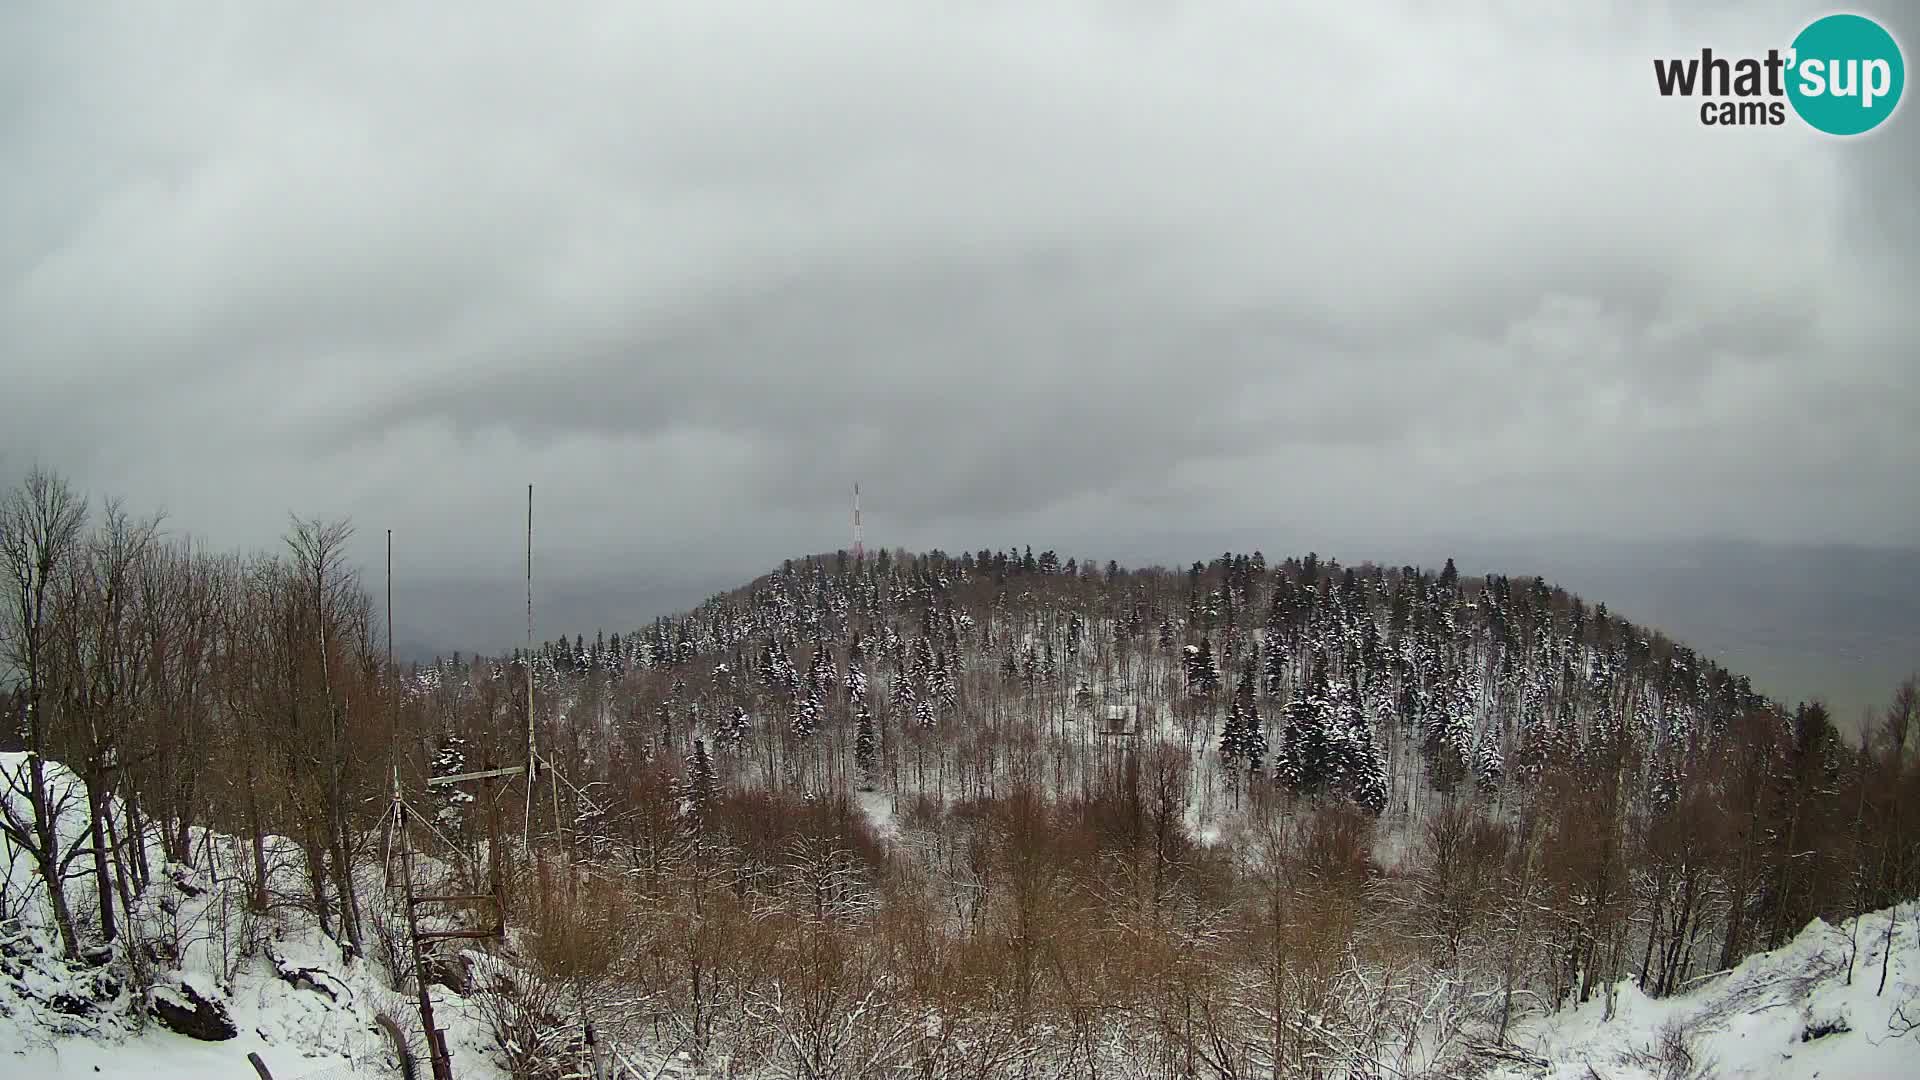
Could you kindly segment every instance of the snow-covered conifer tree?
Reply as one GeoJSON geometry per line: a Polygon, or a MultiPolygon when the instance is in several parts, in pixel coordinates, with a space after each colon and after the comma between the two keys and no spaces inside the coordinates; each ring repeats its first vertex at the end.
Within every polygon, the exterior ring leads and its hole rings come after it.
{"type": "Polygon", "coordinates": [[[1326,660],[1323,655],[1316,655],[1309,683],[1290,701],[1283,714],[1284,739],[1275,757],[1275,774],[1278,779],[1297,794],[1310,795],[1325,791],[1335,780],[1338,767],[1334,742],[1326,660]]]}
{"type": "Polygon", "coordinates": [[[856,733],[854,755],[862,789],[871,790],[875,785],[877,765],[877,747],[876,732],[872,714],[863,698],[855,706],[856,733]]]}
{"type": "Polygon", "coordinates": [[[745,708],[735,704],[716,736],[717,748],[729,753],[737,753],[740,747],[751,731],[751,721],[745,708]]]}
{"type": "Polygon", "coordinates": [[[1257,706],[1253,668],[1250,663],[1243,670],[1242,677],[1233,697],[1222,733],[1221,757],[1231,765],[1244,767],[1251,773],[1257,773],[1263,763],[1268,748],[1257,706]]]}
{"type": "MultiPolygon", "coordinates": [[[[449,836],[457,838],[464,829],[467,807],[475,801],[474,795],[455,784],[448,784],[430,789],[434,820],[437,827],[449,836]]],[[[468,743],[458,734],[446,733],[440,737],[430,768],[431,775],[436,778],[455,775],[468,771],[467,762],[468,743]]]]}
{"type": "Polygon", "coordinates": [[[1187,678],[1189,691],[1197,695],[1211,695],[1219,689],[1221,677],[1209,638],[1203,635],[1199,644],[1188,646],[1186,650],[1187,664],[1187,678]]]}
{"type": "Polygon", "coordinates": [[[1330,736],[1334,747],[1335,769],[1339,789],[1357,804],[1375,813],[1384,809],[1387,799],[1386,770],[1363,700],[1357,687],[1349,682],[1329,686],[1330,716],[1330,736]]]}
{"type": "Polygon", "coordinates": [[[683,793],[684,797],[683,812],[693,825],[697,829],[717,799],[719,792],[718,777],[703,740],[696,738],[693,742],[693,749],[688,764],[688,770],[683,793]]]}

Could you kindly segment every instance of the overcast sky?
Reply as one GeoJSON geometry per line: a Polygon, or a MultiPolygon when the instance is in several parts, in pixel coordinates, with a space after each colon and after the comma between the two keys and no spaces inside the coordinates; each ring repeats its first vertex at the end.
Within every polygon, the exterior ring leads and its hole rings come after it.
{"type": "MultiPolygon", "coordinates": [[[[525,483],[539,492],[537,572],[564,617],[634,624],[662,594],[746,578],[786,556],[847,545],[847,487],[863,483],[871,544],[958,549],[1025,544],[1105,557],[1201,558],[1230,546],[1395,557],[1412,538],[1546,534],[1919,543],[1920,117],[1911,101],[1878,133],[1840,141],[1805,128],[1704,129],[1694,105],[1656,95],[1651,58],[1785,47],[1817,5],[1611,3],[1574,17],[1520,3],[1296,5],[1235,0],[620,2],[542,8],[484,3],[25,5],[0,10],[0,470],[40,461],[222,545],[270,545],[292,512],[355,520],[370,568],[390,527],[421,640],[468,636],[479,606],[514,628],[525,483]]],[[[1913,7],[1879,9],[1917,62],[1913,7]]]]}

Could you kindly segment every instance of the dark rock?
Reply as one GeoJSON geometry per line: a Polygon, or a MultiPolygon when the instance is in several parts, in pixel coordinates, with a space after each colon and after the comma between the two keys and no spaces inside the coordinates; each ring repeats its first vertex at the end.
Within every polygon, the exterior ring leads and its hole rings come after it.
{"type": "Polygon", "coordinates": [[[58,992],[48,999],[48,1005],[56,1011],[71,1016],[90,1016],[98,1009],[95,1001],[83,996],[66,992],[58,992]]]}
{"type": "Polygon", "coordinates": [[[155,938],[145,943],[141,949],[149,965],[159,970],[172,970],[179,966],[178,950],[165,944],[162,938],[155,938]]]}
{"type": "Polygon", "coordinates": [[[150,993],[150,1008],[163,1026],[177,1033],[204,1041],[222,1041],[236,1038],[238,1031],[225,1006],[218,1001],[202,996],[192,986],[184,984],[156,987],[150,993]]]}
{"type": "Polygon", "coordinates": [[[430,984],[441,986],[458,995],[469,996],[472,992],[472,963],[463,952],[459,956],[431,955],[425,958],[422,966],[430,984]]]}
{"type": "Polygon", "coordinates": [[[96,998],[100,1000],[110,1000],[118,997],[122,990],[122,984],[119,976],[111,971],[96,972],[93,982],[93,991],[96,998]]]}
{"type": "Polygon", "coordinates": [[[279,956],[269,947],[268,955],[276,970],[278,977],[297,989],[309,990],[321,994],[334,1003],[339,1003],[352,996],[349,988],[338,978],[324,969],[300,967],[279,956]]]}
{"type": "Polygon", "coordinates": [[[299,968],[288,968],[280,970],[279,977],[297,989],[309,990],[323,995],[330,1001],[338,1003],[343,986],[339,992],[335,987],[336,980],[329,974],[319,969],[299,968]]]}
{"type": "Polygon", "coordinates": [[[1810,1042],[1833,1035],[1851,1032],[1852,1028],[1845,1014],[1836,1016],[1813,1019],[1803,1028],[1802,1042],[1810,1042]]]}
{"type": "Polygon", "coordinates": [[[195,898],[205,895],[206,891],[193,880],[192,872],[184,866],[174,866],[169,872],[171,882],[180,893],[189,898],[195,898]]]}
{"type": "Polygon", "coordinates": [[[16,958],[22,958],[38,954],[43,950],[30,934],[25,932],[18,920],[7,920],[0,923],[0,955],[16,958]]]}

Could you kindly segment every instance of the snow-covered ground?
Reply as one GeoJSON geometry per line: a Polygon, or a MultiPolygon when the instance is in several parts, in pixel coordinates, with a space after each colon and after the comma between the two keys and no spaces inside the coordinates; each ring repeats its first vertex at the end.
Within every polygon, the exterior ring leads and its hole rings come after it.
{"type": "Polygon", "coordinates": [[[900,830],[896,812],[897,796],[882,791],[863,791],[856,794],[858,804],[871,822],[876,832],[883,840],[892,841],[898,839],[900,830]]]}
{"type": "MultiPolygon", "coordinates": [[[[28,1012],[0,1019],[0,1075],[27,1077],[55,1076],[136,1077],[164,1080],[254,1076],[246,1055],[257,1052],[277,1080],[324,1080],[399,1075],[387,1037],[375,1025],[375,1013],[384,1010],[406,1019],[411,1002],[388,990],[369,964],[340,965],[337,952],[315,936],[314,941],[277,943],[277,952],[299,958],[292,961],[330,974],[314,981],[326,989],[296,987],[281,979],[270,961],[260,957],[223,985],[202,971],[184,975],[224,1005],[239,1032],[234,1038],[210,1043],[174,1033],[153,1022],[136,1031],[128,1024],[104,1024],[93,1033],[52,1035],[28,1012]]],[[[484,1029],[478,1017],[457,998],[436,987],[439,1012],[462,1077],[505,1077],[483,1049],[484,1029]]],[[[5,1004],[19,1006],[17,996],[5,1004]]]]}
{"type": "MultiPolygon", "coordinates": [[[[159,843],[147,844],[154,877],[112,954],[71,961],[62,959],[45,892],[26,854],[0,836],[7,918],[0,920],[0,1077],[63,1076],[177,1078],[253,1077],[246,1055],[257,1052],[278,1080],[303,1080],[398,1075],[396,1054],[374,1018],[384,1012],[405,1024],[416,1016],[412,999],[392,990],[386,971],[376,962],[344,959],[340,949],[299,912],[287,908],[258,916],[248,909],[242,882],[233,874],[168,863],[159,843]],[[197,997],[233,1036],[211,1042],[175,1033],[139,1007],[143,996],[191,1005],[197,997]],[[138,954],[157,958],[135,968],[138,954]]],[[[484,1017],[466,1000],[436,986],[439,1015],[463,1077],[504,1077],[484,1048],[488,1040],[484,1017]]],[[[84,785],[70,770],[49,762],[46,776],[55,801],[63,851],[82,837],[88,827],[84,785]]],[[[78,924],[92,926],[97,916],[90,877],[73,877],[66,890],[78,924]]],[[[195,829],[194,849],[224,866],[246,856],[227,837],[208,837],[195,829]]],[[[5,778],[19,776],[26,754],[0,754],[0,797],[6,797],[5,778]]],[[[287,865],[292,845],[277,841],[269,847],[270,865],[287,865]]],[[[22,820],[30,820],[29,804],[15,794],[12,807],[22,820]]],[[[378,903],[379,882],[369,880],[369,903],[378,903]]]]}
{"type": "MultiPolygon", "coordinates": [[[[1781,1080],[1893,1080],[1920,1076],[1920,1027],[1903,1034],[1900,1011],[1920,1025],[1920,904],[1899,908],[1886,991],[1876,994],[1888,912],[1872,913],[1861,921],[1851,983],[1846,980],[1853,926],[1815,923],[1780,951],[1755,956],[1679,997],[1653,1001],[1623,982],[1610,1020],[1601,1001],[1519,1025],[1512,1041],[1542,1063],[1498,1066],[1484,1080],[1666,1080],[1770,1078],[1781,1080]],[[1677,1032],[1691,1051],[1695,1072],[1680,1071],[1658,1057],[1669,1032],[1677,1032]]],[[[245,1055],[258,1052],[278,1080],[340,1080],[397,1074],[384,1037],[372,1022],[376,1010],[407,1007],[366,964],[340,965],[337,952],[315,934],[301,941],[281,941],[223,986],[203,971],[186,976],[223,1000],[241,1033],[223,1042],[201,1042],[150,1025],[138,1033],[113,1025],[56,1035],[13,994],[2,999],[12,1014],[0,1018],[0,1075],[138,1077],[150,1080],[252,1076],[245,1055]],[[320,990],[289,984],[280,971],[297,966],[327,972],[320,990]]],[[[448,1028],[460,1077],[505,1077],[496,1060],[484,1051],[484,1024],[462,1000],[440,990],[441,1020],[448,1028]]]]}
{"type": "MultiPolygon", "coordinates": [[[[113,956],[65,962],[25,861],[7,849],[9,903],[17,916],[0,922],[0,1077],[83,1076],[175,1080],[253,1076],[246,1056],[257,1053],[278,1080],[321,1080],[398,1075],[396,1056],[377,1019],[384,1013],[411,1029],[414,1007],[376,960],[351,960],[296,912],[256,916],[248,911],[238,878],[164,862],[156,844],[148,852],[157,869],[134,923],[113,956]],[[232,1037],[209,1042],[177,1034],[137,1009],[142,993],[177,1000],[200,999],[232,1026],[232,1037]],[[168,958],[142,975],[131,963],[129,945],[168,958]]],[[[1485,1076],[1488,1080],[1738,1080],[1742,1078],[1920,1080],[1920,902],[1832,926],[1816,920],[1789,945],[1697,982],[1685,995],[1651,1000],[1625,981],[1616,988],[1611,1014],[1604,1000],[1516,1024],[1512,1047],[1485,1076]],[[1892,926],[1884,992],[1879,989],[1892,926]]],[[[463,1080],[506,1077],[486,1019],[475,1000],[435,987],[436,1010],[463,1080]]],[[[50,776],[68,800],[61,829],[75,838],[86,825],[78,781],[56,765],[50,776]]],[[[895,802],[888,794],[862,793],[858,802],[885,838],[900,835],[895,802]]],[[[245,857],[218,836],[195,841],[217,864],[245,857]]],[[[91,919],[85,888],[73,889],[77,918],[91,919]]],[[[0,768],[18,768],[20,755],[0,755],[0,768]]],[[[693,1076],[691,1069],[675,1062],[665,1075],[693,1076]]],[[[368,882],[370,904],[382,890],[368,882]]]]}
{"type": "Polygon", "coordinates": [[[1603,1000],[1521,1025],[1512,1040],[1552,1063],[1546,1069],[1513,1067],[1490,1074],[1488,1080],[1549,1077],[1553,1080],[1706,1080],[1814,1080],[1897,1080],[1920,1077],[1920,903],[1898,907],[1885,990],[1878,992],[1890,912],[1881,911],[1835,926],[1817,920],[1781,950],[1750,956],[1730,972],[1706,978],[1685,994],[1659,1000],[1647,998],[1628,981],[1619,986],[1614,1015],[1609,1021],[1603,1000]],[[1671,1031],[1690,1048],[1695,1072],[1669,1067],[1657,1058],[1671,1031]]]}

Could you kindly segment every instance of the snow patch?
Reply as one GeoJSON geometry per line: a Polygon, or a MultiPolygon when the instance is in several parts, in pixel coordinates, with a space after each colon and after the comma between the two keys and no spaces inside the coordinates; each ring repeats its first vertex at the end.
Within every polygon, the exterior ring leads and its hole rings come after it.
{"type": "Polygon", "coordinates": [[[1690,1055],[1698,1074],[1727,1080],[1920,1077],[1920,904],[1908,903],[1834,926],[1816,918],[1786,947],[1746,958],[1735,968],[1700,981],[1689,993],[1662,1000],[1648,998],[1629,979],[1616,986],[1612,1016],[1601,999],[1520,1025],[1511,1041],[1551,1062],[1546,1073],[1505,1066],[1488,1074],[1488,1080],[1549,1077],[1553,1080],[1590,1080],[1590,1068],[1612,1080],[1658,1080],[1680,1074],[1661,1058],[1676,1043],[1690,1055]],[[1885,990],[1879,991],[1882,959],[1889,959],[1885,990]],[[1891,957],[1886,953],[1890,917],[1892,921],[1891,957]]]}

